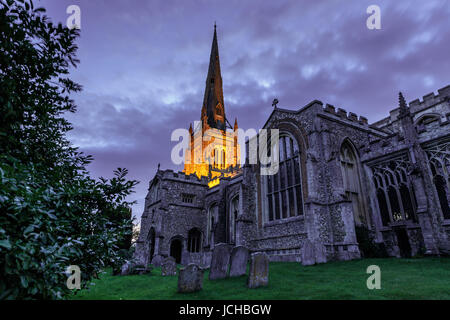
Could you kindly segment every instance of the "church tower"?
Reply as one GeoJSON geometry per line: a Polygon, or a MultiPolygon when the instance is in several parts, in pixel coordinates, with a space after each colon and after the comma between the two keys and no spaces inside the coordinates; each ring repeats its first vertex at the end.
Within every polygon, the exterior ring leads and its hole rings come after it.
{"type": "Polygon", "coordinates": [[[193,129],[191,124],[189,130],[191,139],[189,148],[186,152],[184,170],[184,174],[191,174],[195,173],[199,178],[205,176],[209,178],[209,187],[219,184],[221,177],[229,177],[235,175],[240,163],[240,148],[237,142],[237,134],[238,130],[237,119],[235,121],[234,127],[232,127],[226,118],[223,91],[216,26],[215,24],[212,45],[201,114],[200,122],[193,129]]]}

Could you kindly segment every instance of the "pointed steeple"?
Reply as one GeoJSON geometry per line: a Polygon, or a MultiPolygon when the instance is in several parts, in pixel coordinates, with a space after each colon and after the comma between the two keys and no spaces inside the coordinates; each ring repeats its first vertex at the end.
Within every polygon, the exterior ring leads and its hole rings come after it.
{"type": "Polygon", "coordinates": [[[219,51],[217,37],[216,25],[214,25],[214,32],[212,45],[211,49],[210,60],[207,77],[201,117],[202,117],[203,125],[222,130],[226,129],[225,111],[223,95],[222,80],[220,68],[219,51]]]}
{"type": "Polygon", "coordinates": [[[238,130],[238,127],[237,118],[235,118],[234,129],[234,131],[238,130]]]}

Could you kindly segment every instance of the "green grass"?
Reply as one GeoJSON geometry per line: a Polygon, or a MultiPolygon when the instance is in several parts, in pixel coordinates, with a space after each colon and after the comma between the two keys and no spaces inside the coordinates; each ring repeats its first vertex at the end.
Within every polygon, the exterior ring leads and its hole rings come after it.
{"type": "Polygon", "coordinates": [[[390,259],[370,259],[330,263],[312,266],[303,266],[298,263],[284,263],[276,262],[270,263],[269,274],[269,286],[264,288],[250,289],[246,288],[246,277],[209,281],[207,271],[204,279],[203,290],[197,293],[183,294],[177,293],[177,276],[162,277],[159,268],[155,268],[150,275],[113,276],[108,272],[103,273],[99,280],[95,280],[90,289],[82,290],[71,298],[76,299],[204,299],[208,300],[217,299],[391,299],[450,299],[450,258],[434,258],[400,259],[390,259]],[[365,272],[369,265],[378,265],[381,269],[381,290],[369,290],[366,286],[367,277],[371,276],[365,272]]]}

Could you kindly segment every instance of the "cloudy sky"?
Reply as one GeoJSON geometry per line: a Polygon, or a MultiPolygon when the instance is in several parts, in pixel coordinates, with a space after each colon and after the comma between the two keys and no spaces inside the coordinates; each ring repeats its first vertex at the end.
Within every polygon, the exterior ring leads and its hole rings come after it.
{"type": "Polygon", "coordinates": [[[131,178],[141,181],[131,199],[139,201],[132,210],[135,216],[140,218],[149,181],[156,171],[159,162],[163,168],[183,170],[171,162],[170,153],[175,143],[170,141],[172,130],[179,128],[188,128],[190,122],[199,120],[215,20],[217,24],[226,113],[231,123],[236,116],[241,129],[260,128],[272,111],[271,102],[276,96],[282,108],[297,109],[316,99],[365,116],[372,122],[386,116],[397,105],[397,94],[400,89],[410,101],[450,84],[450,1],[399,1],[361,0],[335,1],[201,0],[147,0],[35,0],[35,4],[44,6],[54,22],[66,22],[69,15],[65,12],[69,5],[78,5],[81,10],[81,33],[78,56],[82,63],[72,73],[72,78],[83,86],[83,92],[73,96],[79,108],[77,114],[67,116],[74,125],[70,140],[96,159],[89,168],[94,176],[111,177],[113,168],[128,167],[131,178]],[[366,8],[373,3],[381,8],[381,30],[368,30],[366,8]]]}

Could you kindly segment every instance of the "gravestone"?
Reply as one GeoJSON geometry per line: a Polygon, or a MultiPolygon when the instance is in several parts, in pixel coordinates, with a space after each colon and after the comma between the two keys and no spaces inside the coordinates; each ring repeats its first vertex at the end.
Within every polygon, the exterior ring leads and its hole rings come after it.
{"type": "Polygon", "coordinates": [[[171,257],[166,257],[163,261],[161,265],[161,272],[162,276],[173,276],[177,274],[177,267],[176,263],[175,258],[171,257]]]}
{"type": "Polygon", "coordinates": [[[315,255],[314,244],[308,239],[306,239],[303,244],[302,251],[302,265],[308,266],[309,265],[314,265],[316,261],[315,259],[315,255]]]}
{"type": "Polygon", "coordinates": [[[161,255],[154,255],[151,261],[151,264],[155,266],[155,267],[159,267],[161,265],[162,257],[161,255]]]}
{"type": "Polygon", "coordinates": [[[327,262],[326,249],[324,245],[320,241],[316,240],[317,241],[314,241],[315,260],[315,262],[319,264],[327,262]]]}
{"type": "Polygon", "coordinates": [[[202,290],[203,284],[204,270],[198,266],[194,264],[190,264],[185,268],[184,268],[179,271],[178,282],[178,293],[187,293],[194,292],[202,290]]]}
{"type": "Polygon", "coordinates": [[[249,257],[249,253],[248,249],[242,246],[237,246],[232,249],[230,260],[231,260],[230,265],[230,271],[229,275],[230,277],[234,277],[241,276],[246,274],[247,265],[249,257]]]}
{"type": "Polygon", "coordinates": [[[132,266],[130,261],[127,261],[122,265],[121,270],[121,275],[129,275],[131,271],[131,268],[132,266]]]}
{"type": "Polygon", "coordinates": [[[229,262],[230,260],[231,246],[227,244],[222,243],[215,246],[213,252],[210,268],[209,278],[210,280],[221,279],[226,278],[228,270],[229,262]]]}
{"type": "Polygon", "coordinates": [[[250,288],[257,288],[263,286],[267,286],[269,279],[269,261],[268,256],[264,253],[255,253],[251,255],[250,270],[247,285],[250,288]]]}

